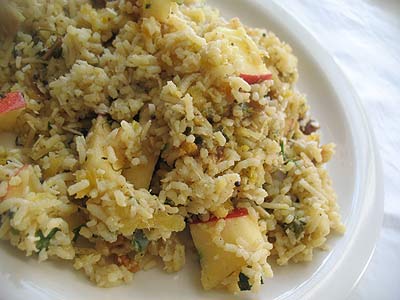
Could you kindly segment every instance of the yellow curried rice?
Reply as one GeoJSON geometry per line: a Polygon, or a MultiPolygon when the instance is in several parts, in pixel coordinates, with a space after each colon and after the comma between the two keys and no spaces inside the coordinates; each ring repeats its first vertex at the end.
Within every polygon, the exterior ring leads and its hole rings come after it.
{"type": "Polygon", "coordinates": [[[0,236],[28,255],[36,255],[40,261],[56,257],[71,261],[75,269],[81,270],[101,288],[128,283],[136,272],[154,267],[159,260],[167,272],[178,272],[186,262],[182,231],[189,228],[200,258],[202,269],[201,280],[205,289],[222,288],[235,292],[242,290],[256,291],[273,273],[268,261],[275,261],[280,265],[312,260],[314,249],[324,249],[330,231],[344,232],[331,182],[324,166],[334,152],[334,144],[320,145],[319,125],[310,118],[306,97],[296,90],[297,60],[290,47],[268,30],[246,27],[237,18],[227,21],[221,18],[218,11],[199,0],[126,0],[104,1],[73,0],[29,1],[16,0],[5,8],[12,12],[0,31],[0,92],[5,98],[9,92],[22,92],[26,105],[10,130],[17,134],[15,148],[0,146],[0,236]],[[7,31],[7,26],[17,28],[19,32],[7,31]]]}

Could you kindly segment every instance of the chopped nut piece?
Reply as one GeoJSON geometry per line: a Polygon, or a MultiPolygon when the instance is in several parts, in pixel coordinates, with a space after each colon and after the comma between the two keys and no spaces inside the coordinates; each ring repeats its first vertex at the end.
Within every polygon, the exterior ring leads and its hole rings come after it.
{"type": "Polygon", "coordinates": [[[186,153],[184,154],[191,155],[196,155],[198,151],[198,148],[196,144],[194,143],[187,142],[183,142],[181,146],[181,149],[186,153]]]}
{"type": "Polygon", "coordinates": [[[126,267],[129,272],[135,273],[139,271],[140,269],[140,268],[137,262],[130,258],[126,255],[121,255],[123,256],[117,256],[116,260],[118,265],[122,266],[121,265],[126,267]]]}
{"type": "Polygon", "coordinates": [[[301,130],[305,135],[309,135],[314,132],[318,130],[320,127],[318,123],[319,122],[313,121],[315,120],[310,120],[305,126],[301,128],[301,130]]]}

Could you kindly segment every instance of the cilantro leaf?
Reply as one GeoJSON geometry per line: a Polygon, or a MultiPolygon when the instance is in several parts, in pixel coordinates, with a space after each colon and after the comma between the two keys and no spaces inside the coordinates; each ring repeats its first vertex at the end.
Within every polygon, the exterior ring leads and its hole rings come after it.
{"type": "Polygon", "coordinates": [[[280,150],[281,148],[280,153],[282,156],[284,161],[288,160],[287,159],[287,157],[285,153],[284,143],[281,139],[280,144],[280,150]]]}
{"type": "Polygon", "coordinates": [[[288,229],[294,233],[297,239],[298,238],[299,238],[302,233],[304,232],[306,224],[306,222],[297,218],[295,218],[291,223],[287,224],[283,224],[283,229],[286,231],[288,229]]]}
{"type": "Polygon", "coordinates": [[[297,160],[288,158],[288,157],[285,151],[285,146],[283,141],[281,139],[280,144],[280,153],[282,156],[284,163],[284,165],[286,165],[291,161],[293,161],[296,166],[298,166],[297,160]]]}
{"type": "Polygon", "coordinates": [[[59,228],[53,228],[46,237],[43,234],[42,230],[40,229],[36,232],[35,236],[41,238],[37,241],[36,242],[36,247],[38,250],[39,253],[42,249],[48,249],[50,242],[50,241],[54,236],[56,233],[56,232],[60,230],[59,228]]]}
{"type": "Polygon", "coordinates": [[[11,226],[10,231],[13,235],[17,235],[21,232],[20,231],[12,227],[11,226]]]}
{"type": "Polygon", "coordinates": [[[131,242],[133,247],[136,252],[144,252],[146,249],[149,243],[149,241],[145,235],[144,234],[142,230],[136,230],[134,234],[133,233],[133,238],[131,242]]]}
{"type": "Polygon", "coordinates": [[[87,226],[84,224],[82,224],[78,226],[72,230],[74,234],[74,236],[72,240],[73,242],[77,242],[75,241],[77,240],[79,236],[79,232],[82,227],[87,226]]]}

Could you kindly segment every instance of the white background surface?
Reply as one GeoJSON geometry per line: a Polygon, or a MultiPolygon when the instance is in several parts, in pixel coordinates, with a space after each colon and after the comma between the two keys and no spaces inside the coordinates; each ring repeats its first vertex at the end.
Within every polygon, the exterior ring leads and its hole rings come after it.
{"type": "Polygon", "coordinates": [[[321,1],[309,0],[282,0],[277,2],[302,23],[320,42],[332,56],[345,73],[361,99],[375,133],[383,164],[385,192],[382,198],[385,213],[383,225],[374,255],[364,275],[351,295],[349,300],[370,299],[400,300],[400,155],[400,0],[325,0],[321,1]]]}

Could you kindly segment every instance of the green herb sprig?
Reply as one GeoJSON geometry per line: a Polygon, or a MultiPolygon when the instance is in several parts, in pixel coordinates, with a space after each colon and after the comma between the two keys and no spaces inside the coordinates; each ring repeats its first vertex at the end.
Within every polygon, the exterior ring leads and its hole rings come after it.
{"type": "Polygon", "coordinates": [[[145,235],[142,230],[136,230],[133,236],[132,242],[131,242],[133,247],[136,252],[140,253],[144,252],[147,248],[148,247],[149,241],[145,235]]]}
{"type": "Polygon", "coordinates": [[[58,228],[53,228],[46,237],[44,235],[41,229],[40,229],[36,232],[35,236],[40,238],[36,243],[36,247],[38,250],[39,253],[42,249],[48,249],[50,242],[51,238],[52,239],[58,230],[59,231],[61,230],[58,228]]]}
{"type": "Polygon", "coordinates": [[[74,234],[74,236],[72,240],[74,242],[76,242],[79,236],[80,229],[85,226],[87,225],[84,224],[82,224],[78,226],[72,230],[74,234]]]}

